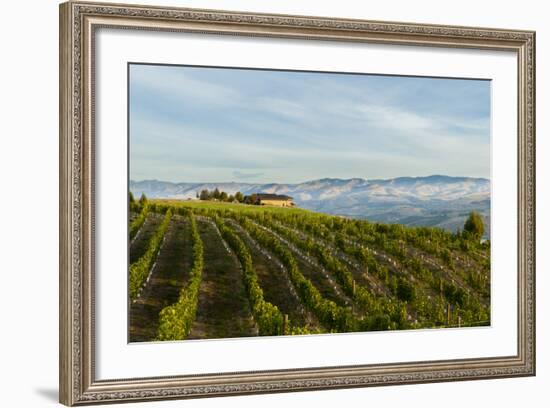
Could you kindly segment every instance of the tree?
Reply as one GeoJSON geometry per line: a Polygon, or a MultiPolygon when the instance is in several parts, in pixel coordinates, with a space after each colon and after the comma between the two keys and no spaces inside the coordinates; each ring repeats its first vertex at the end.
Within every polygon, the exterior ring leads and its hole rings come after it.
{"type": "Polygon", "coordinates": [[[220,192],[218,188],[216,187],[213,192],[212,194],[212,198],[216,200],[220,199],[220,192]]]}
{"type": "Polygon", "coordinates": [[[210,198],[210,194],[208,190],[207,189],[203,189],[200,193],[199,197],[201,201],[202,200],[209,200],[210,198]]]}
{"type": "Polygon", "coordinates": [[[222,191],[219,195],[219,199],[222,201],[227,201],[228,196],[226,192],[224,191],[222,191]]]}
{"type": "Polygon", "coordinates": [[[147,198],[145,194],[143,193],[142,192],[139,202],[140,206],[142,206],[147,202],[147,198]]]}
{"type": "Polygon", "coordinates": [[[240,203],[242,203],[244,201],[244,197],[242,193],[239,191],[235,193],[235,199],[240,203]]]}
{"type": "Polygon", "coordinates": [[[257,194],[253,193],[255,194],[250,195],[249,198],[249,203],[252,204],[258,204],[257,195],[257,194]]]}
{"type": "Polygon", "coordinates": [[[474,211],[471,211],[467,220],[464,225],[464,231],[473,237],[479,240],[483,236],[484,232],[484,224],[481,215],[474,211]]]}
{"type": "Polygon", "coordinates": [[[130,211],[139,211],[137,202],[136,202],[133,194],[130,190],[129,195],[129,205],[130,211]]]}

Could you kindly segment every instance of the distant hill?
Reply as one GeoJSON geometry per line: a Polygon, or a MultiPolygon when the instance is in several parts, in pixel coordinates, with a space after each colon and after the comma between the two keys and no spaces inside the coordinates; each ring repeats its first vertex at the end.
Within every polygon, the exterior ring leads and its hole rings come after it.
{"type": "Polygon", "coordinates": [[[130,181],[130,190],[138,198],[142,193],[151,198],[194,199],[197,193],[204,189],[212,190],[216,188],[229,194],[233,194],[239,191],[246,195],[257,193],[272,193],[292,196],[299,207],[325,213],[388,223],[399,223],[412,226],[435,226],[453,231],[462,227],[469,211],[475,210],[483,215],[486,225],[486,231],[489,231],[490,217],[490,180],[482,178],[456,177],[440,175],[423,177],[404,177],[382,180],[368,180],[360,178],[346,179],[327,178],[295,184],[261,184],[230,182],[210,183],[192,183],[186,182],[176,183],[153,180],[130,181]]]}

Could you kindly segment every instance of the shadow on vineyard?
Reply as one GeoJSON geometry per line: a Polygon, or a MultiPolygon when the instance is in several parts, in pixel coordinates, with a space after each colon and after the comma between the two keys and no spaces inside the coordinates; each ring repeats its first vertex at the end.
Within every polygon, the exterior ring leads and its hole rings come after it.
{"type": "Polygon", "coordinates": [[[463,231],[451,233],[438,228],[408,227],[397,224],[382,224],[317,213],[297,208],[286,208],[211,201],[148,200],[143,197],[140,202],[131,200],[129,234],[130,245],[129,288],[130,317],[129,342],[351,332],[483,326],[490,325],[490,241],[482,241],[483,222],[471,213],[463,231]]]}

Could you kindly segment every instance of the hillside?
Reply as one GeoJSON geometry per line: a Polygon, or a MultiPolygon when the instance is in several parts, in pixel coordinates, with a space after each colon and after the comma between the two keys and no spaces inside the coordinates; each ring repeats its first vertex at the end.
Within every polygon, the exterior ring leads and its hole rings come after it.
{"type": "Polygon", "coordinates": [[[194,199],[198,191],[205,189],[212,190],[217,188],[230,194],[240,191],[244,194],[251,194],[260,192],[291,195],[298,206],[314,211],[330,214],[390,223],[397,223],[412,226],[431,226],[443,228],[454,232],[463,225],[468,213],[473,209],[483,215],[488,238],[490,230],[490,181],[482,178],[454,177],[436,175],[425,177],[403,177],[385,180],[347,179],[334,179],[328,178],[296,184],[260,184],[231,182],[227,183],[173,183],[154,180],[140,181],[130,181],[130,189],[137,198],[143,193],[150,198],[183,199],[194,199]]]}
{"type": "Polygon", "coordinates": [[[171,200],[151,200],[141,204],[132,202],[129,224],[130,254],[129,280],[130,314],[130,341],[177,340],[364,331],[477,326],[490,324],[490,244],[462,234],[458,235],[432,228],[414,228],[330,216],[301,209],[212,202],[171,200]]]}

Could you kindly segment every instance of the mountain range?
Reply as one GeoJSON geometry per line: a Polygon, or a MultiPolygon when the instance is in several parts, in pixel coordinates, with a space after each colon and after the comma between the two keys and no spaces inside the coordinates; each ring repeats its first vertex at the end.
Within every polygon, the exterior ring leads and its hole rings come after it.
{"type": "Polygon", "coordinates": [[[399,223],[412,226],[435,226],[453,231],[462,227],[470,211],[475,209],[483,216],[488,232],[490,220],[490,180],[482,178],[455,177],[440,175],[433,175],[424,177],[401,177],[390,179],[376,179],[370,180],[359,178],[346,179],[326,178],[294,184],[281,184],[277,183],[261,184],[233,182],[207,183],[196,183],[186,182],[176,183],[154,180],[130,181],[130,190],[137,198],[143,193],[150,198],[195,199],[198,192],[204,189],[213,190],[217,188],[230,194],[234,194],[239,191],[246,195],[257,193],[272,193],[292,196],[296,205],[302,208],[325,213],[388,223],[399,223]]]}

